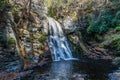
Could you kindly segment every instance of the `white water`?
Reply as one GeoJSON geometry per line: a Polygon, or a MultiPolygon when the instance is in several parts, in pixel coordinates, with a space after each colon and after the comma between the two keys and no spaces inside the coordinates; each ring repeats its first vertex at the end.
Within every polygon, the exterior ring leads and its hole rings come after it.
{"type": "Polygon", "coordinates": [[[50,17],[48,17],[49,25],[49,31],[50,35],[49,36],[48,41],[52,56],[52,58],[54,61],[67,60],[73,60],[74,59],[72,53],[71,48],[70,50],[69,44],[66,38],[63,33],[61,26],[56,20],[50,17]]]}

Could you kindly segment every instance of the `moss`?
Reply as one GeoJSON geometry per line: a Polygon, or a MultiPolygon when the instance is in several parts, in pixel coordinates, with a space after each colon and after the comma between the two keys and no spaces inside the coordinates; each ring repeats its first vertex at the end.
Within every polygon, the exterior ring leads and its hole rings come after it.
{"type": "Polygon", "coordinates": [[[110,48],[113,49],[113,54],[117,56],[120,56],[120,38],[116,40],[110,44],[110,48]]]}
{"type": "Polygon", "coordinates": [[[57,18],[56,14],[57,12],[55,7],[51,6],[50,8],[49,6],[48,16],[50,16],[56,19],[57,18]]]}
{"type": "Polygon", "coordinates": [[[39,52],[42,57],[44,53],[44,51],[40,50],[39,52]]]}
{"type": "Polygon", "coordinates": [[[118,25],[115,29],[115,31],[120,31],[120,25],[118,25]]]}
{"type": "Polygon", "coordinates": [[[46,38],[46,33],[42,33],[37,36],[40,42],[45,42],[47,37],[46,38]]]}
{"type": "Polygon", "coordinates": [[[56,19],[59,19],[60,17],[65,18],[66,16],[70,16],[71,17],[75,20],[77,20],[78,19],[76,10],[73,8],[74,4],[73,5],[73,0],[46,0],[45,3],[47,7],[48,5],[48,16],[50,16],[56,19]]]}
{"type": "Polygon", "coordinates": [[[35,35],[34,36],[35,40],[39,40],[41,42],[45,42],[47,37],[46,34],[47,33],[42,32],[42,33],[35,35]]]}
{"type": "Polygon", "coordinates": [[[45,0],[45,4],[49,7],[52,6],[52,1],[50,0],[45,0]]]}
{"type": "Polygon", "coordinates": [[[39,53],[39,54],[43,55],[44,51],[45,44],[44,46],[44,44],[46,41],[47,36],[45,32],[42,32],[39,34],[34,35],[34,39],[35,43],[37,41],[39,41],[39,50],[40,48],[39,53]]]}
{"type": "Polygon", "coordinates": [[[111,37],[107,39],[107,41],[103,42],[105,43],[101,45],[104,46],[104,47],[109,49],[109,50],[113,52],[113,55],[120,56],[120,35],[118,34],[114,35],[111,36],[111,37]]]}
{"type": "Polygon", "coordinates": [[[12,47],[12,45],[15,46],[16,44],[16,42],[14,38],[9,38],[8,42],[12,47]]]}
{"type": "Polygon", "coordinates": [[[44,44],[40,43],[39,44],[40,49],[44,49],[44,44]]]}
{"type": "Polygon", "coordinates": [[[88,26],[89,25],[87,29],[88,34],[89,33],[93,33],[102,34],[108,31],[111,25],[111,23],[112,19],[111,21],[112,16],[113,15],[109,14],[104,13],[104,15],[103,13],[100,20],[94,20],[91,18],[92,19],[88,19],[88,24],[89,22],[88,26]]]}
{"type": "Polygon", "coordinates": [[[69,35],[67,36],[70,41],[73,41],[73,39],[71,35],[69,35]]]}
{"type": "Polygon", "coordinates": [[[72,37],[72,35],[67,35],[68,40],[69,40],[72,45],[72,48],[75,54],[79,56],[79,55],[83,53],[82,50],[79,45],[77,41],[76,43],[72,37]]]}
{"type": "Polygon", "coordinates": [[[120,25],[120,11],[119,11],[117,12],[116,13],[116,14],[112,21],[112,26],[120,25]]]}
{"type": "Polygon", "coordinates": [[[0,35],[0,42],[4,40],[3,38],[4,37],[0,35]]]}
{"type": "Polygon", "coordinates": [[[3,16],[5,11],[10,9],[11,7],[10,3],[9,5],[9,0],[0,0],[0,17],[3,17],[2,14],[3,16]]]}

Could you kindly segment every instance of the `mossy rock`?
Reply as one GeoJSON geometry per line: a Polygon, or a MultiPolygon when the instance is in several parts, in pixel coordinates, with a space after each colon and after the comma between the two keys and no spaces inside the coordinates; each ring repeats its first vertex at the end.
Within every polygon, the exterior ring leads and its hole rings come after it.
{"type": "Polygon", "coordinates": [[[113,35],[108,37],[107,40],[106,40],[99,46],[106,48],[108,48],[111,52],[112,50],[113,55],[120,56],[120,35],[118,34],[113,34],[113,35]]]}
{"type": "Polygon", "coordinates": [[[110,48],[113,49],[114,54],[113,52],[113,54],[117,56],[120,56],[120,38],[116,40],[110,44],[110,48]]]}
{"type": "Polygon", "coordinates": [[[16,46],[16,42],[14,38],[9,38],[8,42],[9,44],[14,46],[15,44],[16,46]]]}
{"type": "Polygon", "coordinates": [[[0,41],[3,41],[4,39],[2,35],[0,35],[0,41]]]}
{"type": "Polygon", "coordinates": [[[42,33],[37,36],[38,38],[41,42],[45,42],[47,37],[46,38],[46,33],[42,33]]]}
{"type": "Polygon", "coordinates": [[[40,43],[39,44],[40,49],[44,49],[44,44],[40,43]]]}
{"type": "Polygon", "coordinates": [[[72,45],[72,48],[74,53],[79,56],[79,55],[83,54],[83,52],[78,43],[78,42],[75,41],[72,37],[72,35],[67,35],[68,40],[69,40],[72,45]]]}
{"type": "Polygon", "coordinates": [[[116,65],[120,65],[120,57],[115,57],[117,58],[113,59],[112,63],[116,65]]]}

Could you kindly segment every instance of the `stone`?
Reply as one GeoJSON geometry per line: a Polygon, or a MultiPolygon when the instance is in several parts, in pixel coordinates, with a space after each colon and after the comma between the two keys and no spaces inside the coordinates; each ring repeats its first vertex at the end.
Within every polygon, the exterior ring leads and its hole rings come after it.
{"type": "Polygon", "coordinates": [[[78,74],[73,74],[71,78],[69,79],[72,80],[85,80],[84,77],[86,75],[78,74]]]}
{"type": "Polygon", "coordinates": [[[17,4],[23,6],[24,6],[26,2],[23,0],[9,0],[9,3],[12,5],[17,4]]]}
{"type": "Polygon", "coordinates": [[[112,72],[114,73],[110,73],[109,76],[110,80],[120,80],[120,72],[112,72]]]}
{"type": "Polygon", "coordinates": [[[38,54],[36,54],[33,59],[34,62],[37,63],[38,63],[40,59],[40,55],[38,54]]]}
{"type": "Polygon", "coordinates": [[[22,64],[21,60],[15,60],[17,61],[12,61],[1,63],[2,66],[0,66],[1,67],[0,70],[1,71],[13,72],[20,71],[22,68],[23,67],[22,64]]]}
{"type": "Polygon", "coordinates": [[[106,56],[103,56],[103,59],[108,60],[112,60],[112,56],[108,56],[110,55],[106,56]]]}
{"type": "Polygon", "coordinates": [[[23,33],[27,35],[28,33],[29,35],[29,31],[27,30],[23,30],[23,33]]]}
{"type": "Polygon", "coordinates": [[[19,72],[0,72],[0,80],[22,80],[22,77],[26,77],[27,75],[32,73],[34,71],[30,70],[29,71],[19,72]]]}
{"type": "Polygon", "coordinates": [[[45,48],[45,52],[51,51],[50,50],[48,46],[47,45],[45,48]]]}
{"type": "Polygon", "coordinates": [[[113,59],[112,63],[116,65],[119,65],[120,63],[120,57],[115,57],[117,58],[113,59]]]}
{"type": "Polygon", "coordinates": [[[67,34],[74,32],[74,31],[76,28],[75,24],[73,20],[73,19],[68,16],[67,18],[63,20],[63,25],[64,27],[63,28],[67,34]]]}
{"type": "Polygon", "coordinates": [[[48,24],[46,20],[43,20],[42,22],[44,29],[43,29],[46,34],[48,34],[48,24]]]}

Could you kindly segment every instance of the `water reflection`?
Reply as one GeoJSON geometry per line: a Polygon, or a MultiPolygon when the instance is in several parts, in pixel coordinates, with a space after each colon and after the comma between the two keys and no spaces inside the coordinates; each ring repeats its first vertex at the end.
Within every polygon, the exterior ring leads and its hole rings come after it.
{"type": "Polygon", "coordinates": [[[58,79],[59,80],[68,80],[68,78],[72,73],[73,66],[73,62],[71,61],[64,61],[66,62],[62,61],[60,62],[55,62],[51,64],[50,73],[52,78],[56,80],[58,79]]]}

